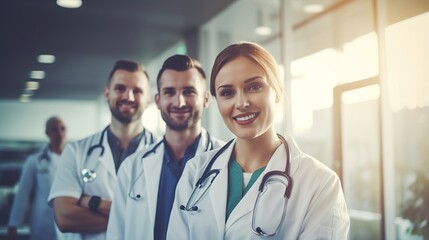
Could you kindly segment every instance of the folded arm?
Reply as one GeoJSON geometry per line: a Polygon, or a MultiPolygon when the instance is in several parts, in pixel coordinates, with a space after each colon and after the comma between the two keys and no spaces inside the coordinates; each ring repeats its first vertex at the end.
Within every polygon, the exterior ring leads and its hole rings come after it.
{"type": "Polygon", "coordinates": [[[71,232],[90,233],[94,233],[106,231],[107,227],[109,214],[110,210],[111,200],[102,199],[100,203],[99,207],[96,212],[89,210],[88,204],[90,196],[83,195],[80,200],[72,197],[58,197],[53,200],[53,206],[55,214],[55,220],[61,232],[71,232]]]}

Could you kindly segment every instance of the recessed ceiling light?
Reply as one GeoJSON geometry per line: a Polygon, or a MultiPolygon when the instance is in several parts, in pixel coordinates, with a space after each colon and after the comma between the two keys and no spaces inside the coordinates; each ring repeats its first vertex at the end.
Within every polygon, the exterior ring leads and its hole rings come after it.
{"type": "Polygon", "coordinates": [[[30,72],[30,76],[28,76],[32,79],[44,79],[45,77],[45,72],[43,71],[38,70],[34,70],[30,72]]]}
{"type": "Polygon", "coordinates": [[[78,8],[82,5],[82,1],[80,0],[57,0],[57,5],[58,5],[65,8],[78,8]]]}
{"type": "Polygon", "coordinates": [[[314,4],[306,4],[303,8],[303,10],[304,12],[312,14],[321,12],[325,10],[324,6],[322,4],[318,4],[312,3],[314,4]]]}
{"type": "Polygon", "coordinates": [[[271,34],[272,33],[272,29],[270,27],[264,26],[258,26],[260,27],[256,27],[254,31],[255,31],[255,34],[262,36],[266,36],[271,34]]]}
{"type": "Polygon", "coordinates": [[[21,94],[20,98],[19,99],[20,102],[29,102],[30,96],[31,95],[25,94],[21,94]]]}
{"type": "Polygon", "coordinates": [[[42,54],[44,55],[39,55],[38,57],[38,61],[39,63],[43,63],[50,64],[55,62],[55,57],[54,55],[42,54]]]}
{"type": "Polygon", "coordinates": [[[39,89],[39,82],[35,81],[27,81],[26,84],[26,90],[35,90],[39,89]]]}

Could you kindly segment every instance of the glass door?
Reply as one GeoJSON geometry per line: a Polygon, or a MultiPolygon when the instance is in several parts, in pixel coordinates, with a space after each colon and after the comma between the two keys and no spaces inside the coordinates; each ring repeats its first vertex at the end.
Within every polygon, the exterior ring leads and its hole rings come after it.
{"type": "Polygon", "coordinates": [[[379,87],[377,77],[341,85],[334,88],[335,139],[336,169],[342,181],[344,191],[351,219],[351,227],[349,235],[349,239],[384,239],[383,188],[382,178],[383,180],[381,153],[379,87]]]}

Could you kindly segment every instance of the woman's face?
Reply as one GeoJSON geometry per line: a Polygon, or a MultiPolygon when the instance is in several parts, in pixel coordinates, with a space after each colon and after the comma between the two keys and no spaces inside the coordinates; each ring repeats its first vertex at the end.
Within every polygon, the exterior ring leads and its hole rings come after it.
{"type": "Polygon", "coordinates": [[[272,87],[269,85],[266,73],[259,65],[244,57],[240,56],[224,65],[220,70],[215,79],[216,100],[221,115],[225,123],[232,133],[239,138],[247,139],[251,139],[259,136],[266,132],[271,127],[275,117],[276,99],[276,95],[272,87]]]}

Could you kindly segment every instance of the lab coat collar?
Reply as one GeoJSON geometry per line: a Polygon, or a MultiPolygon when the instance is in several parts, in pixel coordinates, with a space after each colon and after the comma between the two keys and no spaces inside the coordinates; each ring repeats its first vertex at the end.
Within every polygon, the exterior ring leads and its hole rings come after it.
{"type": "Polygon", "coordinates": [[[45,160],[49,162],[50,161],[50,157],[49,152],[50,154],[49,144],[45,146],[41,152],[38,159],[39,159],[39,161],[45,160]]]}
{"type": "MultiPolygon", "coordinates": [[[[160,142],[165,140],[161,140],[156,143],[150,146],[140,155],[141,157],[137,160],[142,162],[145,180],[146,183],[153,183],[153,181],[158,181],[153,184],[148,184],[145,186],[137,186],[138,182],[134,188],[138,189],[142,189],[146,188],[148,196],[146,200],[148,201],[150,211],[149,214],[150,219],[155,219],[156,210],[158,193],[159,189],[159,182],[164,155],[165,151],[165,147],[164,142],[160,144],[160,142]],[[144,158],[143,157],[147,152],[152,152],[144,158]]],[[[199,141],[196,153],[197,154],[201,153],[206,151],[208,144],[209,139],[207,131],[203,128],[201,135],[200,141],[199,141]]],[[[137,181],[134,178],[133,181],[137,181]]]]}
{"type": "Polygon", "coordinates": [[[115,167],[112,153],[109,142],[108,141],[107,131],[104,132],[106,133],[100,133],[100,137],[104,138],[103,139],[103,145],[105,150],[104,151],[103,156],[99,156],[98,160],[100,164],[102,164],[108,171],[114,178],[116,175],[116,171],[115,167]]]}
{"type": "Polygon", "coordinates": [[[206,151],[210,150],[214,147],[213,144],[213,143],[207,130],[203,128],[202,127],[201,134],[200,142],[199,144],[196,153],[196,155],[206,151]]]}
{"type": "MultiPolygon", "coordinates": [[[[150,183],[143,186],[135,186],[136,189],[147,189],[148,196],[143,196],[148,203],[149,207],[149,216],[148,216],[151,221],[155,220],[156,209],[157,203],[157,199],[159,187],[159,182],[161,171],[165,146],[164,147],[164,143],[159,143],[164,140],[161,140],[156,143],[148,147],[144,152],[150,151],[154,152],[143,158],[143,155],[139,155],[140,159],[135,159],[138,161],[142,161],[143,169],[144,173],[145,183],[150,183]]],[[[131,181],[137,181],[135,178],[131,181]]],[[[136,185],[140,182],[144,181],[140,181],[136,183],[136,185]]]]}
{"type": "MultiPolygon", "coordinates": [[[[225,222],[225,211],[216,211],[215,215],[219,231],[221,236],[236,222],[241,218],[253,210],[258,191],[259,186],[263,177],[267,172],[275,170],[284,171],[286,164],[286,152],[285,147],[282,145],[277,148],[264,171],[258,178],[253,185],[231,213],[226,223],[225,222]]],[[[223,154],[221,154],[211,169],[221,169],[217,180],[213,181],[212,190],[210,196],[214,209],[226,209],[228,174],[228,164],[236,140],[227,148],[223,154]]],[[[291,164],[290,175],[292,176],[294,172],[298,169],[299,162],[297,162],[301,153],[294,140],[291,136],[286,138],[291,154],[291,164]]]]}
{"type": "Polygon", "coordinates": [[[276,150],[272,156],[265,170],[261,174],[241,200],[234,209],[231,213],[226,223],[226,231],[237,221],[242,217],[249,213],[253,210],[255,201],[258,193],[258,189],[261,183],[262,178],[267,172],[275,170],[284,171],[286,164],[286,151],[282,144],[276,150]]]}
{"type": "Polygon", "coordinates": [[[224,236],[226,214],[227,194],[228,172],[228,163],[234,147],[236,140],[235,138],[227,149],[220,155],[213,165],[211,169],[218,169],[220,170],[219,174],[212,184],[210,194],[210,199],[213,209],[217,209],[221,211],[214,211],[215,219],[216,217],[217,228],[219,232],[219,236],[224,236]]]}
{"type": "MultiPolygon", "coordinates": [[[[108,129],[107,129],[103,135],[103,132],[100,132],[100,139],[102,136],[103,140],[103,145],[105,149],[104,154],[98,158],[99,163],[100,163],[107,169],[110,174],[114,177],[116,176],[116,170],[114,162],[112,153],[108,139],[107,133],[108,129]]],[[[137,148],[135,152],[145,149],[147,145],[147,139],[146,135],[149,134],[148,131],[144,131],[145,135],[143,136],[142,137],[137,148]]]]}

